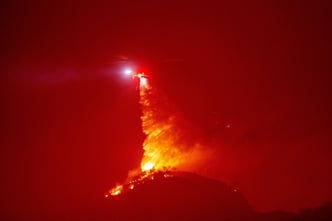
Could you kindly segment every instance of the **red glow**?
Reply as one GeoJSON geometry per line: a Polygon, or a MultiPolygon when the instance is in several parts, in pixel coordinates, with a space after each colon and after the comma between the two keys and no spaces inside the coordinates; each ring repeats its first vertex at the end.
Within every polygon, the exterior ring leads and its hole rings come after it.
{"type": "MultiPolygon", "coordinates": [[[[208,144],[201,148],[212,147],[214,159],[200,173],[229,183],[246,196],[253,207],[265,211],[280,209],[294,210],[300,208],[312,208],[332,199],[331,105],[331,43],[330,1],[301,1],[300,5],[287,1],[243,1],[239,4],[228,1],[174,1],[146,3],[138,1],[131,4],[121,1],[94,1],[93,5],[85,3],[72,4],[68,1],[26,1],[22,5],[9,0],[2,15],[2,31],[1,100],[1,127],[2,131],[0,158],[2,210],[0,216],[13,220],[32,220],[24,215],[45,217],[56,212],[62,214],[75,209],[81,213],[83,206],[92,207],[110,185],[126,178],[128,170],[139,167],[143,153],[142,143],[146,137],[142,132],[136,82],[151,79],[176,109],[190,124],[186,129],[188,136],[180,140],[201,139],[208,144]],[[123,75],[126,67],[133,67],[135,73],[147,73],[132,80],[133,74],[123,75]],[[135,69],[135,63],[142,69],[135,69]]],[[[151,164],[143,165],[144,170],[169,162],[155,160],[151,164]]]]}

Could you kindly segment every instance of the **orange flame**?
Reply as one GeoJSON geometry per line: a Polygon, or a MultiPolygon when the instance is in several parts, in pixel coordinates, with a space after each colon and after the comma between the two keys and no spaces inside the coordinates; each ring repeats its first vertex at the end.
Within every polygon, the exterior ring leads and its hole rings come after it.
{"type": "Polygon", "coordinates": [[[157,105],[154,99],[152,99],[152,89],[150,85],[145,82],[140,88],[140,102],[142,110],[142,116],[141,116],[143,132],[146,134],[146,138],[143,144],[144,153],[143,158],[141,162],[141,171],[159,170],[167,168],[173,168],[177,166],[177,160],[178,152],[174,145],[174,138],[171,133],[174,133],[172,121],[172,117],[161,117],[162,111],[157,105]]]}
{"type": "Polygon", "coordinates": [[[177,125],[177,119],[174,114],[171,114],[167,106],[165,108],[165,102],[152,88],[145,79],[144,84],[141,84],[140,91],[140,102],[142,110],[142,114],[141,118],[143,131],[146,135],[143,145],[144,153],[141,163],[141,171],[157,170],[174,169],[174,168],[187,169],[190,164],[193,164],[199,160],[201,151],[199,143],[193,144],[188,147],[189,145],[183,142],[183,132],[177,125]]]}
{"type": "Polygon", "coordinates": [[[113,188],[110,192],[110,195],[114,196],[118,195],[122,192],[123,188],[123,186],[121,185],[117,185],[117,186],[113,188]]]}

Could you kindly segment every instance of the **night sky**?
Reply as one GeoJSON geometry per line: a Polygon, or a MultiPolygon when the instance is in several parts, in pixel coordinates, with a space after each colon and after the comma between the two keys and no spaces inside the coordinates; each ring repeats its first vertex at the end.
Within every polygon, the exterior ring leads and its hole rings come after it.
{"type": "Polygon", "coordinates": [[[124,78],[121,72],[125,66],[133,65],[151,76],[153,84],[190,126],[187,133],[204,144],[208,150],[214,150],[214,155],[209,163],[195,172],[232,184],[242,192],[253,207],[259,211],[284,210],[294,210],[305,207],[316,207],[332,199],[332,146],[331,63],[332,52],[330,18],[331,10],[327,1],[233,1],[229,3],[217,1],[79,1],[75,3],[65,3],[45,1],[9,1],[1,7],[1,146],[0,153],[1,189],[1,216],[62,213],[92,204],[103,197],[103,193],[115,183],[123,181],[127,176],[128,171],[139,166],[143,151],[141,146],[144,138],[141,128],[139,98],[135,82],[124,78]]]}

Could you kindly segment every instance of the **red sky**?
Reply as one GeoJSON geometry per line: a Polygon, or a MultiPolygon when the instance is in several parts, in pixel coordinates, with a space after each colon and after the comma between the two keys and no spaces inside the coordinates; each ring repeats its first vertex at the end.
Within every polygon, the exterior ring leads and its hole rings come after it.
{"type": "Polygon", "coordinates": [[[113,184],[126,178],[128,170],[138,166],[142,155],[141,144],[144,138],[141,131],[138,98],[134,83],[125,81],[118,72],[123,63],[118,62],[120,57],[126,56],[141,69],[153,74],[155,84],[200,133],[199,140],[203,140],[217,151],[212,163],[202,170],[206,175],[233,183],[242,191],[254,208],[261,210],[292,209],[317,206],[332,199],[331,158],[331,83],[330,79],[331,35],[328,4],[322,1],[308,2],[242,2],[224,3],[220,1],[173,1],[149,3],[142,1],[111,1],[74,4],[44,1],[32,3],[11,1],[2,8],[2,99],[2,114],[1,175],[2,214],[16,214],[44,213],[69,210],[76,205],[95,201],[113,184]]]}

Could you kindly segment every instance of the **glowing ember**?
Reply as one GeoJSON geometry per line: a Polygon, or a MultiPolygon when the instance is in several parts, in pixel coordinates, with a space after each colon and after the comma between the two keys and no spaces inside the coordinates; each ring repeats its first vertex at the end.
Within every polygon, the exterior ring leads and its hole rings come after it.
{"type": "Polygon", "coordinates": [[[122,192],[123,188],[123,186],[122,185],[118,185],[110,191],[110,195],[114,196],[118,195],[122,192]]]}

